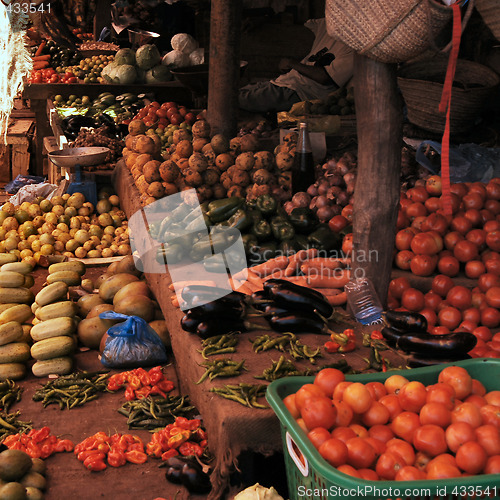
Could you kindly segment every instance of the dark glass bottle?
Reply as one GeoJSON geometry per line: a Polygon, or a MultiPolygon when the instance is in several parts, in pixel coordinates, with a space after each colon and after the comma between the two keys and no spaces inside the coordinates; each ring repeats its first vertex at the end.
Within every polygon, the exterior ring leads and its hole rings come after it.
{"type": "Polygon", "coordinates": [[[312,151],[309,134],[306,123],[302,122],[299,127],[299,133],[294,162],[292,169],[292,193],[307,191],[308,187],[315,182],[315,173],[313,156],[312,151]]]}

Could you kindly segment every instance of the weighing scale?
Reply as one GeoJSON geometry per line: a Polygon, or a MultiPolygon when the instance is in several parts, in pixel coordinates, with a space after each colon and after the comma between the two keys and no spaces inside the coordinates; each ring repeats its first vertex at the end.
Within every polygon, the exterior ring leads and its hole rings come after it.
{"type": "Polygon", "coordinates": [[[78,148],[68,148],[54,151],[48,154],[49,159],[58,167],[65,168],[74,173],[74,177],[71,181],[66,192],[70,194],[77,192],[84,194],[86,200],[90,202],[95,206],[97,203],[97,192],[95,180],[89,176],[82,177],[81,167],[94,166],[103,163],[110,152],[110,149],[105,147],[82,147],[78,148]]]}

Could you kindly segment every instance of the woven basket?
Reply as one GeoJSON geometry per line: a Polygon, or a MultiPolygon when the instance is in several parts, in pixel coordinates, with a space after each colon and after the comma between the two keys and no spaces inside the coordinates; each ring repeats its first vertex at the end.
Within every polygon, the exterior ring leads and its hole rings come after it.
{"type": "Polygon", "coordinates": [[[476,0],[476,7],[482,18],[484,22],[488,27],[491,31],[497,40],[500,40],[500,5],[498,0],[476,0]]]}
{"type": "MultiPolygon", "coordinates": [[[[411,123],[426,130],[439,133],[444,132],[445,122],[445,113],[440,113],[439,108],[448,61],[447,57],[438,57],[431,60],[421,61],[403,66],[398,73],[398,83],[407,107],[408,119],[411,123]]],[[[458,60],[452,92],[450,120],[450,133],[457,133],[464,132],[474,126],[475,119],[482,110],[486,101],[500,81],[499,76],[492,70],[487,67],[477,63],[465,60],[458,60]]]]}
{"type": "Polygon", "coordinates": [[[452,18],[452,8],[434,0],[327,0],[325,11],[328,34],[333,37],[340,40],[357,52],[383,63],[396,63],[409,61],[434,45],[434,39],[452,18]]]}

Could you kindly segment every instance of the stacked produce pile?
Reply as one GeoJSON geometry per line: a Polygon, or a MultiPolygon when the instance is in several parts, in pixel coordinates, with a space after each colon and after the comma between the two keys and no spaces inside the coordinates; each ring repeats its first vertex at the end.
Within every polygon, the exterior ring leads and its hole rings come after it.
{"type": "Polygon", "coordinates": [[[192,124],[191,130],[179,129],[173,132],[171,146],[160,161],[161,142],[153,135],[145,135],[143,125],[134,120],[129,124],[129,134],[125,140],[126,147],[123,151],[125,162],[132,174],[140,193],[143,204],[149,204],[164,196],[176,193],[187,187],[196,187],[201,200],[237,196],[249,199],[253,199],[262,194],[272,193],[279,201],[289,198],[289,189],[297,135],[292,133],[287,136],[285,144],[277,149],[275,154],[268,151],[257,151],[258,143],[254,136],[250,134],[229,140],[220,134],[210,137],[210,125],[201,119],[192,124]]]}
{"type": "Polygon", "coordinates": [[[107,257],[130,254],[130,248],[127,223],[124,212],[120,210],[118,196],[110,194],[109,190],[103,189],[99,194],[100,199],[95,208],[81,193],[67,194],[49,199],[38,199],[32,202],[24,202],[17,207],[9,202],[5,203],[0,211],[0,220],[2,224],[0,231],[0,252],[12,254],[14,260],[20,259],[34,267],[38,264],[46,264],[51,256],[58,256],[84,258],[107,257]]]}
{"type": "MultiPolygon", "coordinates": [[[[81,128],[78,133],[74,141],[71,142],[70,147],[78,148],[83,147],[105,147],[110,150],[105,159],[103,164],[100,165],[100,169],[112,168],[121,154],[123,147],[123,140],[117,139],[115,134],[108,125],[103,125],[94,129],[90,128],[81,128]]],[[[99,166],[94,166],[92,167],[84,167],[85,170],[90,171],[94,169],[99,169],[99,166]]]]}
{"type": "Polygon", "coordinates": [[[73,360],[71,356],[76,348],[75,334],[76,330],[76,305],[68,297],[68,286],[80,286],[81,278],[86,270],[85,264],[79,261],[53,264],[49,268],[49,274],[47,278],[48,285],[37,294],[32,309],[35,314],[34,325],[30,333],[34,343],[31,349],[31,355],[36,361],[31,369],[35,376],[44,377],[50,374],[56,374],[61,375],[70,373],[73,367],[73,360]]]}
{"type": "Polygon", "coordinates": [[[31,265],[27,263],[14,262],[4,264],[0,269],[0,375],[1,380],[9,379],[16,380],[26,377],[26,363],[30,357],[30,328],[28,324],[33,316],[30,306],[33,299],[33,294],[29,288],[33,285],[33,279],[30,273],[32,269],[31,265]]]}

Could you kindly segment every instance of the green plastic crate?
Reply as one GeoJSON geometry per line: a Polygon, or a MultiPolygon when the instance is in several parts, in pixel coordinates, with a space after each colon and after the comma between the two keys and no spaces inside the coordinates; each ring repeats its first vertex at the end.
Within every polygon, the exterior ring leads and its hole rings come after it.
{"type": "MultiPolygon", "coordinates": [[[[303,385],[313,381],[315,377],[287,377],[272,382],[267,389],[266,398],[280,420],[289,494],[290,500],[348,499],[385,500],[391,499],[432,500],[436,498],[454,500],[460,500],[476,498],[500,498],[500,475],[481,475],[430,481],[369,481],[355,478],[339,472],[323,459],[285,407],[282,400],[288,395],[294,393],[303,385]]],[[[456,365],[464,367],[472,377],[481,381],[488,391],[500,389],[500,359],[482,358],[416,369],[346,376],[347,380],[365,383],[372,381],[382,382],[391,375],[400,374],[411,380],[417,380],[427,385],[437,382],[439,372],[446,366],[456,365]]]]}

